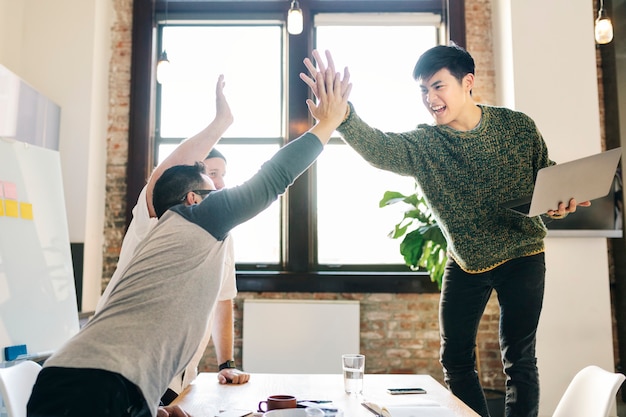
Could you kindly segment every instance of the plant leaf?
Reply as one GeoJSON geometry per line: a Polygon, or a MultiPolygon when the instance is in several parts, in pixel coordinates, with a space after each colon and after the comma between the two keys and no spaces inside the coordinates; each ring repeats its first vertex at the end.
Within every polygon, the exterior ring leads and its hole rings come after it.
{"type": "Polygon", "coordinates": [[[401,223],[396,225],[394,229],[390,234],[389,236],[394,239],[396,239],[402,236],[406,233],[409,224],[402,226],[401,223]]]}
{"type": "Polygon", "coordinates": [[[400,245],[400,252],[403,256],[406,264],[414,268],[419,268],[419,261],[422,256],[424,239],[422,235],[416,230],[407,234],[403,240],[400,245]]]}
{"type": "Polygon", "coordinates": [[[447,249],[447,242],[437,222],[432,224],[426,225],[416,229],[423,235],[424,239],[429,240],[436,244],[441,246],[444,250],[447,249]]]}
{"type": "Polygon", "coordinates": [[[406,196],[399,192],[393,191],[386,191],[384,194],[383,198],[380,200],[379,205],[380,208],[403,201],[407,200],[407,196],[406,196]]]}
{"type": "Polygon", "coordinates": [[[398,238],[404,235],[404,238],[400,244],[400,252],[406,263],[412,270],[423,269],[428,271],[432,281],[437,283],[439,289],[441,289],[443,275],[447,258],[447,242],[442,232],[418,187],[416,187],[416,191],[412,195],[406,196],[401,193],[393,191],[386,191],[379,204],[380,208],[401,201],[410,205],[410,209],[404,212],[404,217],[388,235],[393,238],[398,238]],[[408,233],[407,232],[412,226],[417,227],[408,233]]]}

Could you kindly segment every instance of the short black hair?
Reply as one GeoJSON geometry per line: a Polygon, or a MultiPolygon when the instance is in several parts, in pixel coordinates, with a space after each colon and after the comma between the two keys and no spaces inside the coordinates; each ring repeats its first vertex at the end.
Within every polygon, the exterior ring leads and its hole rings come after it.
{"type": "Polygon", "coordinates": [[[205,165],[201,162],[197,162],[193,165],[176,165],[171,167],[164,171],[155,184],[153,192],[153,204],[157,217],[160,218],[169,208],[182,203],[186,193],[195,189],[200,189],[204,187],[205,181],[202,175],[205,173],[205,165]]]}
{"type": "Polygon", "coordinates": [[[474,60],[470,54],[463,48],[452,42],[449,46],[441,45],[431,48],[422,54],[415,65],[413,73],[413,77],[416,81],[420,79],[427,79],[445,67],[460,83],[467,73],[475,74],[475,65],[474,60]]]}
{"type": "Polygon", "coordinates": [[[220,158],[227,162],[225,157],[220,151],[215,148],[213,148],[206,157],[205,160],[207,159],[216,158],[220,158]]]}

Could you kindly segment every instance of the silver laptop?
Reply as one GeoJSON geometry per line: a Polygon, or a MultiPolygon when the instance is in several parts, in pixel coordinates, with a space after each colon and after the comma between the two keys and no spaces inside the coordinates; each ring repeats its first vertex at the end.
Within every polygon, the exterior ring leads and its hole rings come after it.
{"type": "Polygon", "coordinates": [[[540,215],[548,211],[557,209],[560,202],[568,203],[572,197],[578,202],[588,201],[606,196],[610,190],[622,152],[620,147],[611,150],[568,162],[547,167],[538,171],[533,194],[502,203],[501,206],[529,217],[540,215]]]}

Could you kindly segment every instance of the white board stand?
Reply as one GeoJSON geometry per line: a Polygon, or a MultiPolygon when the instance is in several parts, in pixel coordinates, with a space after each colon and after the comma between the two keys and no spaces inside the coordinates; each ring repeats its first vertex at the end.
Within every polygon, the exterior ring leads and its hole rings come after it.
{"type": "Polygon", "coordinates": [[[4,347],[25,344],[29,356],[54,351],[78,331],[79,323],[63,188],[59,152],[8,139],[0,139],[0,363],[5,362],[4,347]]]}

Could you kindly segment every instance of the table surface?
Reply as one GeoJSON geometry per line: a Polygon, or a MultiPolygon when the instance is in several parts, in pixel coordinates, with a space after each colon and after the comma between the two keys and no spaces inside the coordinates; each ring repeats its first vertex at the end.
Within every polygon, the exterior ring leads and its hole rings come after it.
{"type": "Polygon", "coordinates": [[[456,417],[477,417],[478,415],[433,378],[428,375],[386,374],[365,374],[364,379],[364,391],[361,397],[345,394],[343,387],[343,375],[336,374],[252,374],[249,382],[242,385],[222,385],[218,383],[216,373],[200,373],[191,385],[174,401],[194,417],[213,417],[217,411],[239,409],[257,412],[259,402],[271,395],[285,394],[294,396],[299,400],[330,400],[344,412],[344,417],[373,417],[372,413],[367,410],[360,403],[364,401],[372,401],[383,404],[398,403],[417,403],[425,401],[434,401],[452,410],[456,417]],[[391,387],[420,387],[426,390],[427,394],[396,395],[386,394],[386,389],[391,387]]]}

